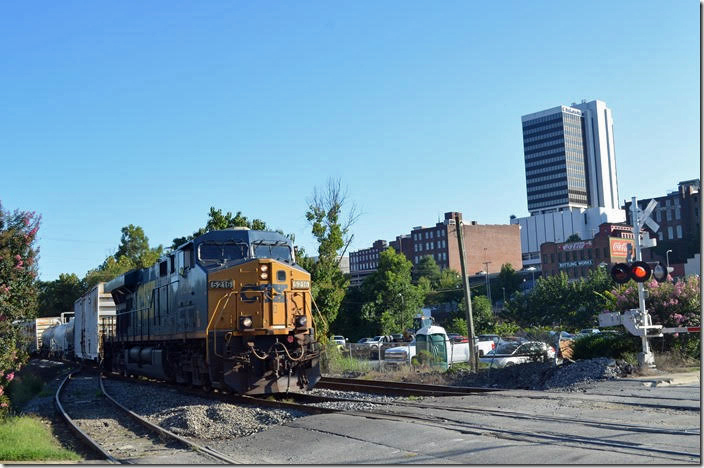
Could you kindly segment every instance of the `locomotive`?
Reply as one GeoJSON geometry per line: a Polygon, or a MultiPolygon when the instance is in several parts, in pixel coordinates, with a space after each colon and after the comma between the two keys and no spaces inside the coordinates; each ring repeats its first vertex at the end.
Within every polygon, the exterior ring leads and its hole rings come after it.
{"type": "Polygon", "coordinates": [[[238,228],[207,232],[178,247],[149,268],[132,270],[105,284],[105,291],[111,294],[116,306],[114,333],[103,335],[103,368],[117,372],[147,376],[205,387],[213,387],[245,394],[262,394],[286,392],[312,388],[320,378],[319,351],[312,324],[310,274],[296,264],[292,242],[279,233],[238,228]]]}

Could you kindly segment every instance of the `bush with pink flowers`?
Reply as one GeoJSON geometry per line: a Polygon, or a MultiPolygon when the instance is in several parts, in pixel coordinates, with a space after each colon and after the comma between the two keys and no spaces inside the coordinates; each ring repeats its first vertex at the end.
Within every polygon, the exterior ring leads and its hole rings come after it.
{"type": "Polygon", "coordinates": [[[14,379],[15,371],[19,370],[28,358],[26,347],[17,322],[35,317],[37,310],[37,299],[36,280],[37,272],[35,260],[38,252],[34,245],[36,236],[40,223],[40,217],[34,213],[17,210],[10,212],[3,209],[0,204],[0,416],[6,415],[10,408],[7,392],[7,386],[14,379]]]}

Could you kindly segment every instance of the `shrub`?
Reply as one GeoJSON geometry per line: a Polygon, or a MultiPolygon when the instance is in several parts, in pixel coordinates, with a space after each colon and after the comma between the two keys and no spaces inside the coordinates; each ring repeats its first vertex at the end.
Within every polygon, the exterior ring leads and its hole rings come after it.
{"type": "Polygon", "coordinates": [[[617,359],[625,359],[626,353],[637,353],[641,351],[641,341],[639,337],[634,336],[621,333],[617,334],[605,333],[600,333],[586,336],[575,340],[573,346],[573,352],[572,359],[590,359],[600,357],[607,357],[617,359]]]}
{"type": "Polygon", "coordinates": [[[324,349],[321,361],[321,372],[326,373],[338,374],[351,373],[364,373],[369,372],[371,368],[368,362],[352,358],[342,353],[342,352],[336,344],[329,344],[324,349]]]}

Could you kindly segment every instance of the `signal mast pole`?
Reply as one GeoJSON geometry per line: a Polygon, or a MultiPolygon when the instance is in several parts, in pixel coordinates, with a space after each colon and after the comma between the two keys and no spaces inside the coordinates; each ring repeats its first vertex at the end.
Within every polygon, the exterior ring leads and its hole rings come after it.
{"type": "MultiPolygon", "coordinates": [[[[654,362],[654,357],[649,348],[647,336],[648,325],[652,325],[650,317],[645,307],[645,293],[643,283],[637,282],[639,305],[643,329],[642,342],[642,353],[639,353],[639,363],[640,367],[655,367],[654,362]]],[[[638,217],[639,210],[637,205],[637,201],[636,197],[632,197],[632,203],[631,207],[632,213],[633,232],[635,243],[635,261],[642,261],[641,249],[640,230],[641,223],[638,217]]]]}

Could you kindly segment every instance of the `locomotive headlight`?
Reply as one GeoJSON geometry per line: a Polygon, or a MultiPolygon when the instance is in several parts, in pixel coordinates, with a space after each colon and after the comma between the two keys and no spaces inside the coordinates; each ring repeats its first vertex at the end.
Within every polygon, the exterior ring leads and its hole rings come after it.
{"type": "Polygon", "coordinates": [[[268,277],[268,273],[262,272],[261,274],[260,272],[260,277],[262,280],[266,280],[268,277]]]}
{"type": "Polygon", "coordinates": [[[240,329],[248,329],[252,328],[253,322],[251,317],[242,316],[239,320],[240,329]]]}
{"type": "Polygon", "coordinates": [[[296,328],[302,328],[306,327],[307,323],[307,317],[305,316],[296,316],[294,320],[294,324],[296,328]]]}
{"type": "Polygon", "coordinates": [[[267,264],[264,264],[260,265],[260,271],[263,272],[269,271],[268,270],[268,266],[267,264]]]}

